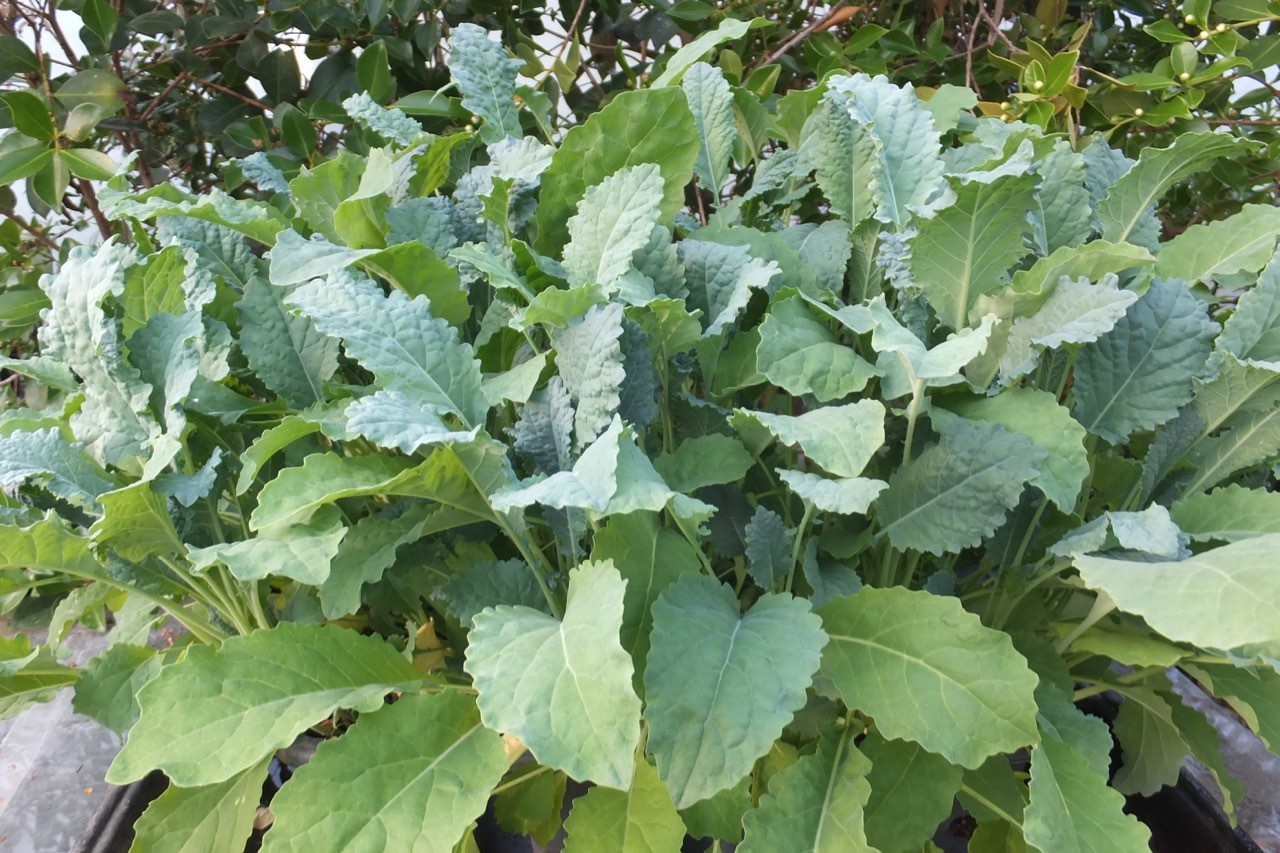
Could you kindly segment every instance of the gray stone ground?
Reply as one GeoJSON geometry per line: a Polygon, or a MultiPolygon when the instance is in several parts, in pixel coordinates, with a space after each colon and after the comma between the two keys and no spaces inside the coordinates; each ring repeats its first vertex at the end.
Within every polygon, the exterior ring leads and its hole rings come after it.
{"type": "MultiPolygon", "coordinates": [[[[52,703],[36,706],[0,724],[0,853],[69,853],[106,794],[105,771],[120,746],[118,737],[95,722],[73,712],[68,689],[52,703]]],[[[1242,828],[1268,853],[1280,853],[1280,759],[1267,752],[1260,741],[1228,709],[1224,709],[1192,683],[1173,672],[1174,685],[1192,706],[1206,713],[1221,733],[1224,760],[1229,770],[1241,781],[1247,794],[1236,815],[1242,828]]],[[[76,663],[84,663],[105,646],[105,636],[76,628],[66,642],[76,663]]],[[[1205,789],[1214,790],[1203,768],[1190,768],[1206,780],[1205,789]]]]}
{"type": "MultiPolygon", "coordinates": [[[[0,723],[0,851],[7,853],[69,853],[108,789],[103,774],[120,746],[118,736],[93,721],[72,711],[70,690],[63,690],[54,702],[31,707],[13,718],[0,723]]],[[[76,664],[84,664],[105,646],[105,636],[76,628],[66,641],[76,664]]]]}
{"type": "MultiPolygon", "coordinates": [[[[1219,731],[1223,758],[1228,771],[1240,781],[1245,792],[1244,800],[1236,811],[1239,824],[1266,853],[1280,853],[1280,759],[1268,752],[1260,740],[1229,710],[1224,708],[1195,684],[1176,672],[1171,672],[1171,679],[1177,692],[1193,707],[1204,713],[1219,731]]],[[[1215,791],[1215,786],[1207,771],[1193,764],[1191,769],[1202,781],[1205,790],[1215,791]]]]}

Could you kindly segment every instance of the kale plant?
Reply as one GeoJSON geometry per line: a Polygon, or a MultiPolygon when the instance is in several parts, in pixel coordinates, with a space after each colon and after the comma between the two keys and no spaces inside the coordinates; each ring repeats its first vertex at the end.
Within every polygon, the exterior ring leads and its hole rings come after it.
{"type": "Polygon", "coordinates": [[[132,237],[72,251],[44,289],[39,355],[4,365],[47,390],[47,406],[0,415],[0,578],[12,618],[48,621],[48,644],[3,641],[3,707],[10,713],[74,684],[76,707],[126,736],[108,780],[126,784],[160,768],[173,783],[139,821],[138,849],[242,850],[271,757],[308,730],[326,739],[272,800],[264,850],[465,850],[489,799],[503,826],[544,842],[558,832],[567,779],[589,784],[566,820],[567,851],[677,851],[686,835],[739,843],[741,851],[919,851],[959,801],[976,821],[972,849],[1143,850],[1149,831],[1122,810],[1123,797],[1171,784],[1189,753],[1213,771],[1229,808],[1240,800],[1208,723],[1171,689],[1173,667],[1231,705],[1271,747],[1280,747],[1280,499],[1272,489],[1280,446],[1280,211],[1257,205],[1166,238],[1153,203],[1184,178],[1252,152],[1254,142],[1211,132],[1186,134],[1131,161],[1097,137],[1071,138],[968,111],[860,73],[763,101],[708,63],[715,39],[687,45],[647,87],[621,93],[553,145],[520,134],[513,104],[518,63],[477,27],[457,27],[448,64],[475,131],[432,137],[407,115],[356,95],[344,108],[383,144],[282,173],[259,160],[254,196],[187,195],[165,184],[136,195],[123,174],[99,194],[104,211],[132,237]],[[110,647],[81,672],[57,662],[67,628],[75,623],[110,627],[110,647]],[[1122,699],[1113,727],[1079,706],[1103,692],[1122,699]],[[182,627],[172,648],[156,652],[147,636],[162,621],[182,627]]]}

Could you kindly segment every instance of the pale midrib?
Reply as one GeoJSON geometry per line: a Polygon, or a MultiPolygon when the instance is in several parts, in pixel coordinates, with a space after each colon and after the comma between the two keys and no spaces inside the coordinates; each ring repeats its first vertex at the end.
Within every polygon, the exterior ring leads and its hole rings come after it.
{"type": "MultiPolygon", "coordinates": [[[[380,818],[395,803],[411,789],[418,785],[427,775],[431,773],[457,749],[483,727],[481,723],[478,723],[459,737],[437,756],[431,760],[429,764],[407,782],[392,796],[383,803],[381,807],[369,815],[362,825],[358,827],[356,833],[348,839],[348,843],[359,835],[370,824],[375,820],[380,818]]],[[[344,849],[347,844],[343,844],[339,849],[344,849]]]]}
{"type": "Polygon", "coordinates": [[[1207,483],[1216,482],[1214,478],[1220,470],[1228,464],[1236,451],[1245,446],[1252,437],[1271,423],[1275,418],[1280,417],[1280,408],[1265,417],[1260,419],[1253,427],[1246,431],[1240,431],[1239,436],[1234,429],[1229,435],[1234,439],[1218,457],[1216,462],[1205,470],[1184,490],[1184,494],[1190,495],[1196,493],[1207,483]]]}
{"type": "Polygon", "coordinates": [[[967,486],[971,480],[998,468],[1007,460],[1003,458],[995,462],[989,464],[980,469],[966,473],[963,480],[954,484],[925,502],[920,504],[890,523],[888,527],[896,527],[913,518],[920,513],[925,511],[954,492],[967,486]]]}
{"type": "MultiPolygon", "coordinates": [[[[1194,280],[1200,281],[1212,275],[1224,273],[1223,267],[1236,261],[1238,257],[1247,256],[1250,251],[1254,251],[1260,245],[1274,244],[1276,237],[1274,229],[1254,237],[1238,249],[1213,260],[1199,269],[1192,268],[1194,280]]],[[[1228,267],[1224,272],[1229,273],[1238,271],[1238,267],[1228,267]]],[[[1212,259],[1212,255],[1208,256],[1212,259]]]]}
{"type": "MultiPolygon", "coordinates": [[[[711,710],[715,708],[723,685],[723,677],[732,658],[737,636],[742,628],[745,620],[739,619],[734,626],[729,638],[729,642],[720,671],[717,677],[711,699],[707,706],[709,719],[711,710]]],[[[703,754],[707,732],[706,719],[699,728],[697,748],[694,753],[694,761],[691,767],[697,767],[703,754]]],[[[681,800],[688,789],[688,777],[681,786],[680,796],[681,800]]]]}
{"type": "Polygon", "coordinates": [[[1090,432],[1094,432],[1109,411],[1122,396],[1124,392],[1139,374],[1140,370],[1157,350],[1158,345],[1162,343],[1165,329],[1174,321],[1175,317],[1172,309],[1168,316],[1158,325],[1149,345],[1138,361],[1136,365],[1128,370],[1126,377],[1119,387],[1115,388],[1108,402],[1098,413],[1088,427],[1090,432]]]}
{"type": "MultiPolygon", "coordinates": [[[[433,389],[448,405],[451,412],[456,415],[466,430],[474,426],[463,412],[463,404],[453,398],[451,391],[440,383],[430,370],[443,367],[452,377],[448,362],[454,348],[465,346],[456,340],[450,340],[447,332],[442,334],[436,322],[438,318],[425,318],[430,332],[440,336],[433,340],[424,332],[424,340],[441,345],[435,351],[440,354],[440,360],[433,364],[426,364],[426,357],[420,362],[395,334],[388,334],[377,325],[377,320],[358,311],[351,311],[358,319],[357,325],[371,323],[359,331],[392,343],[391,347],[378,347],[371,350],[401,363],[388,365],[381,371],[369,368],[376,375],[396,372],[401,367],[411,365],[419,376],[426,380],[426,391],[433,389]]],[[[396,387],[399,383],[379,377],[387,390],[402,390],[396,387]]],[[[411,381],[407,390],[418,391],[424,390],[422,386],[412,387],[418,383],[411,381]]],[[[334,329],[333,333],[341,337],[347,343],[349,336],[334,329]]],[[[426,349],[423,354],[429,356],[432,349],[426,349]]],[[[413,395],[405,394],[406,398],[413,399],[413,395]]],[[[415,322],[420,331],[425,331],[415,322]]],[[[363,359],[355,358],[363,364],[363,359]]]]}
{"type": "Polygon", "coordinates": [[[827,781],[827,786],[824,796],[818,824],[815,832],[814,847],[815,852],[820,849],[819,844],[822,839],[826,821],[828,815],[837,777],[840,771],[841,763],[845,750],[845,746],[849,731],[846,727],[839,741],[827,781]]]}
{"type": "MultiPolygon", "coordinates": [[[[1123,230],[1112,241],[1119,243],[1126,242],[1139,221],[1169,186],[1176,182],[1179,169],[1174,160],[1167,172],[1163,168],[1157,179],[1150,185],[1152,190],[1143,193],[1140,184],[1137,195],[1139,200],[1128,222],[1124,223],[1117,220],[1123,230]]],[[[1121,185],[1126,177],[1136,176],[1133,183],[1138,184],[1139,168],[1142,164],[1140,158],[1129,170],[1119,178],[1100,206],[1100,213],[1105,208],[1110,213],[1110,207],[1107,203],[1114,199],[1114,206],[1123,205],[1123,200],[1115,190],[1118,186],[1123,192],[1121,185]]],[[[1112,239],[1106,232],[1104,228],[1104,238],[1112,239]]]]}
{"type": "Polygon", "coordinates": [[[934,673],[942,680],[952,684],[971,697],[977,704],[986,709],[998,720],[1003,723],[1010,722],[966,684],[936,667],[920,657],[916,657],[895,648],[864,638],[838,634],[829,634],[830,640],[835,641],[842,641],[878,650],[903,659],[908,662],[916,664],[934,673]]]}
{"type": "Polygon", "coordinates": [[[613,764],[614,756],[609,754],[608,746],[600,736],[601,728],[592,714],[592,704],[586,701],[587,694],[583,690],[577,673],[572,664],[564,629],[564,623],[560,622],[557,627],[556,634],[560,641],[565,670],[570,674],[585,717],[590,722],[591,732],[602,754],[607,756],[607,760],[620,780],[625,782],[624,774],[619,772],[621,768],[613,764]]]}

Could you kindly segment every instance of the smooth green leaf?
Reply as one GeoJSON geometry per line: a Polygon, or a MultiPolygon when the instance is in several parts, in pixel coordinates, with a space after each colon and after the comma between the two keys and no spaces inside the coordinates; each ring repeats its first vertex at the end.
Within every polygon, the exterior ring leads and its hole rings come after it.
{"type": "MultiPolygon", "coordinates": [[[[1151,796],[1167,785],[1176,784],[1184,761],[1190,750],[1174,722],[1169,704],[1152,689],[1134,686],[1125,688],[1120,708],[1111,729],[1122,750],[1122,763],[1110,784],[1122,794],[1151,796]]],[[[1097,771],[1106,773],[1109,765],[1104,763],[1097,771]]]]}
{"type": "Polygon", "coordinates": [[[663,87],[679,85],[682,77],[689,68],[710,53],[719,44],[740,38],[759,21],[744,21],[727,16],[715,29],[706,31],[675,52],[668,61],[662,73],[654,80],[652,85],[655,89],[663,87]]]}
{"type": "Polygon", "coordinates": [[[872,763],[867,779],[870,785],[870,796],[865,805],[865,822],[867,839],[872,846],[885,853],[918,849],[951,814],[954,799],[961,786],[962,771],[941,757],[909,741],[887,740],[877,734],[871,734],[859,744],[859,749],[872,763]]]}
{"type": "Polygon", "coordinates": [[[996,423],[960,419],[935,424],[941,433],[940,440],[890,477],[889,486],[876,500],[876,516],[896,549],[911,549],[940,555],[979,545],[1002,524],[1008,511],[1016,507],[1024,485],[1036,476],[1049,453],[1031,440],[996,423]]]}
{"type": "Polygon", "coordinates": [[[636,764],[635,775],[628,790],[618,791],[603,787],[595,787],[574,801],[572,810],[565,824],[567,835],[564,846],[565,853],[591,853],[603,849],[625,853],[669,853],[680,849],[685,835],[685,828],[666,788],[653,767],[644,760],[636,764]]]}
{"type": "Polygon", "coordinates": [[[75,533],[57,516],[51,513],[41,520],[25,527],[8,524],[0,525],[0,570],[22,569],[49,572],[64,572],[74,577],[95,580],[104,575],[104,569],[90,552],[90,540],[75,533]]]}
{"type": "Polygon", "coordinates": [[[748,776],[732,787],[679,811],[689,835],[695,838],[710,838],[735,843],[741,841],[743,834],[742,820],[746,812],[753,807],[750,779],[748,776]]]}
{"type": "Polygon", "coordinates": [[[513,833],[532,837],[539,844],[546,845],[558,834],[562,825],[562,810],[568,781],[563,773],[547,773],[535,764],[528,764],[529,777],[514,787],[499,793],[494,797],[494,813],[501,827],[513,833]]]}
{"type": "Polygon", "coordinates": [[[806,755],[770,779],[768,793],[761,797],[759,806],[744,816],[745,839],[738,849],[746,853],[773,853],[777,851],[812,851],[816,853],[867,853],[877,850],[867,840],[864,824],[864,810],[872,793],[866,777],[873,765],[854,745],[847,733],[829,736],[819,742],[816,752],[806,755]]]}
{"type": "Polygon", "coordinates": [[[1023,237],[1029,227],[1027,216],[1035,204],[1034,179],[1030,176],[1012,175],[987,183],[975,181],[957,187],[957,201],[919,225],[919,234],[912,240],[909,266],[912,282],[938,314],[940,321],[957,330],[966,327],[970,310],[981,295],[993,293],[1004,285],[1006,272],[1027,253],[1023,237]]]}
{"type": "Polygon", "coordinates": [[[422,676],[393,648],[380,639],[341,628],[282,623],[273,628],[226,640],[218,647],[192,646],[183,660],[169,666],[140,691],[141,718],[107,772],[108,780],[116,785],[140,779],[153,769],[162,769],[176,785],[187,787],[223,782],[260,761],[264,755],[291,744],[298,734],[341,708],[370,712],[383,706],[385,696],[394,690],[413,690],[422,676]]]}
{"type": "Polygon", "coordinates": [[[985,627],[977,616],[963,610],[958,599],[897,587],[881,589],[868,587],[851,596],[835,599],[818,610],[830,639],[822,659],[822,674],[831,680],[848,706],[871,714],[884,738],[910,740],[958,765],[974,769],[994,754],[1011,752],[1037,742],[1034,692],[1038,679],[1005,633],[985,627]]]}
{"type": "Polygon", "coordinates": [[[343,498],[388,493],[391,487],[412,466],[406,460],[380,455],[345,457],[331,452],[309,454],[301,466],[286,468],[264,486],[258,497],[258,505],[250,517],[249,525],[254,531],[288,524],[305,523],[321,507],[343,498]]]}
{"type": "Polygon", "coordinates": [[[1042,853],[1080,853],[1102,850],[1147,850],[1150,838],[1150,831],[1134,817],[1123,812],[1124,798],[1107,784],[1107,779],[1090,768],[1085,757],[1055,738],[1047,738],[1031,752],[1030,802],[1024,815],[1023,829],[1028,845],[1042,853]]]}
{"type": "Polygon", "coordinates": [[[481,715],[487,727],[518,736],[542,764],[561,769],[571,777],[622,790],[628,789],[635,770],[635,751],[640,738],[640,701],[632,687],[632,660],[619,642],[627,583],[611,563],[586,563],[570,573],[568,597],[563,622],[528,607],[490,607],[475,616],[464,666],[475,682],[481,715]]]}
{"type": "Polygon", "coordinates": [[[14,74],[23,73],[39,73],[42,68],[33,51],[22,40],[12,35],[0,36],[0,76],[7,77],[14,74]]]}
{"type": "Polygon", "coordinates": [[[330,574],[330,566],[348,529],[342,522],[342,517],[336,507],[322,507],[307,523],[265,529],[253,538],[237,542],[219,543],[202,548],[188,548],[188,558],[196,570],[203,570],[215,563],[224,564],[239,581],[249,582],[263,579],[270,575],[291,578],[305,584],[314,586],[322,584],[330,574]]]}
{"type": "Polygon", "coordinates": [[[852,348],[841,345],[830,331],[811,315],[802,298],[797,296],[775,302],[760,329],[761,340],[757,348],[758,369],[773,383],[795,395],[812,394],[820,402],[831,402],[862,390],[876,373],[876,369],[860,357],[852,348]]]}
{"type": "Polygon", "coordinates": [[[471,317],[472,307],[468,302],[468,294],[462,286],[458,273],[448,265],[428,246],[413,242],[395,245],[359,260],[360,266],[380,277],[411,298],[423,296],[430,301],[433,314],[460,328],[471,317]]]}
{"type": "Polygon", "coordinates": [[[1244,205],[1238,214],[1222,219],[1191,226],[1161,247],[1154,273],[1163,278],[1175,278],[1193,282],[1204,282],[1219,276],[1230,276],[1237,273],[1258,271],[1271,259],[1280,230],[1280,209],[1272,205],[1244,205]]]}
{"type": "MultiPolygon", "coordinates": [[[[1225,422],[1226,431],[1204,441],[1189,454],[1195,469],[1192,478],[1182,486],[1182,494],[1189,495],[1216,485],[1237,472],[1270,462],[1280,454],[1280,407],[1273,406],[1268,410],[1243,412],[1225,422]]],[[[1279,389],[1272,387],[1271,400],[1279,389]]]]}
{"type": "Polygon", "coordinates": [[[693,119],[681,90],[655,88],[617,94],[605,107],[568,131],[543,175],[536,218],[539,250],[552,253],[568,242],[568,218],[588,189],[622,168],[643,163],[658,163],[665,183],[661,208],[664,217],[673,216],[684,203],[684,191],[700,148],[694,132],[693,119]]]}
{"type": "Polygon", "coordinates": [[[356,62],[356,72],[358,85],[377,101],[385,102],[394,97],[396,89],[395,82],[392,77],[385,40],[380,39],[364,47],[356,62]]]}
{"type": "Polygon", "coordinates": [[[483,812],[490,792],[506,771],[508,762],[500,736],[482,725],[473,699],[463,694],[447,691],[433,695],[406,695],[390,706],[363,717],[340,738],[325,742],[270,803],[276,820],[264,840],[263,851],[311,851],[317,849],[451,851],[468,826],[483,812]],[[345,790],[341,809],[331,808],[330,793],[339,789],[345,790]]]}
{"type": "Polygon", "coordinates": [[[116,643],[90,661],[83,674],[77,681],[72,705],[77,713],[90,717],[118,734],[123,735],[132,727],[139,713],[137,692],[160,671],[163,662],[154,649],[144,646],[116,643]]]}
{"type": "Polygon", "coordinates": [[[12,126],[25,136],[49,142],[53,141],[57,132],[53,117],[46,100],[33,90],[17,90],[0,93],[0,99],[5,102],[12,120],[12,126]]]}
{"type": "Polygon", "coordinates": [[[46,167],[53,160],[54,152],[44,144],[38,143],[0,153],[0,183],[5,185],[31,177],[46,167]]]}
{"type": "Polygon", "coordinates": [[[243,850],[253,829],[269,761],[263,760],[223,781],[197,787],[179,787],[173,784],[148,806],[135,825],[132,851],[162,853],[238,853],[243,850]]]}
{"type": "MultiPolygon", "coordinates": [[[[1135,230],[1154,202],[1176,183],[1195,173],[1209,168],[1216,159],[1241,157],[1255,149],[1255,143],[1249,140],[1208,131],[1179,134],[1172,144],[1164,148],[1144,148],[1135,165],[1114,183],[1097,208],[1103,240],[1125,242],[1136,234],[1135,230]]],[[[1133,242],[1139,245],[1146,245],[1149,237],[1159,236],[1140,234],[1133,242]]]]}
{"type": "Polygon", "coordinates": [[[1106,274],[1123,272],[1130,269],[1152,264],[1155,258],[1147,249],[1121,242],[1115,243],[1102,240],[1094,240],[1075,247],[1062,247],[1025,269],[1013,272],[1012,289],[1017,294],[1039,294],[1044,292],[1046,287],[1058,283],[1065,276],[1073,280],[1081,278],[1091,281],[1101,281],[1106,274]]]}
{"type": "Polygon", "coordinates": [[[277,424],[261,433],[241,455],[241,469],[235,485],[235,494],[242,495],[250,488],[261,471],[274,456],[295,442],[309,435],[319,432],[321,428],[319,423],[297,415],[292,415],[283,419],[277,424]]]}
{"type": "Polygon", "coordinates": [[[1246,668],[1222,664],[1187,664],[1186,668],[1189,674],[1208,689],[1214,696],[1225,700],[1263,742],[1273,754],[1280,746],[1280,677],[1273,668],[1246,668]]]}
{"type": "Polygon", "coordinates": [[[1275,255],[1260,276],[1255,286],[1244,293],[1238,300],[1235,311],[1225,324],[1216,346],[1242,360],[1280,362],[1280,255],[1275,255]]]}
{"type": "Polygon", "coordinates": [[[1180,562],[1153,562],[1108,559],[1100,556],[1075,556],[1074,561],[1086,586],[1105,592],[1120,610],[1141,616],[1152,628],[1169,639],[1217,649],[1272,642],[1280,638],[1280,582],[1272,568],[1274,550],[1280,542],[1280,534],[1268,534],[1201,552],[1180,562]],[[1196,608],[1187,609],[1186,601],[1196,601],[1196,608]]]}
{"type": "Polygon", "coordinates": [[[673,490],[685,493],[691,493],[705,486],[736,482],[744,477],[756,461],[737,439],[719,434],[710,434],[682,440],[672,453],[663,453],[654,460],[654,466],[673,490]]]}
{"type": "Polygon", "coordinates": [[[594,537],[591,558],[596,561],[612,561],[626,585],[620,638],[623,647],[633,658],[635,670],[635,684],[638,691],[642,688],[645,665],[649,650],[653,618],[651,610],[654,603],[664,590],[686,573],[697,571],[699,567],[698,555],[687,541],[673,530],[659,526],[657,515],[646,512],[635,512],[613,517],[594,537]]]}
{"type": "Polygon", "coordinates": [[[808,458],[831,474],[843,477],[857,477],[884,442],[885,407],[877,400],[865,399],[852,404],[817,408],[796,417],[742,409],[735,411],[733,422],[745,425],[753,422],[768,431],[786,446],[799,446],[808,458]]]}
{"type": "Polygon", "coordinates": [[[26,635],[10,638],[0,638],[0,719],[6,720],[35,704],[53,701],[61,689],[76,682],[81,674],[78,670],[57,664],[50,649],[32,649],[26,635]]]}
{"type": "Polygon", "coordinates": [[[182,551],[184,546],[174,526],[166,498],[158,493],[147,482],[139,482],[101,495],[99,499],[103,509],[103,516],[89,529],[96,548],[109,547],[125,559],[136,561],[155,555],[168,555],[182,551]]]}
{"type": "Polygon", "coordinates": [[[60,150],[59,155],[72,175],[88,180],[103,181],[108,180],[114,176],[118,167],[114,160],[108,154],[89,148],[68,148],[60,150]]]}
{"type": "Polygon", "coordinates": [[[732,589],[707,576],[687,574],[663,592],[653,606],[653,630],[645,677],[649,748],[678,808],[684,808],[736,783],[767,750],[802,704],[826,637],[805,601],[786,595],[764,595],[743,615],[732,589]]]}
{"type": "Polygon", "coordinates": [[[1172,504],[1169,509],[1173,520],[1183,532],[1198,541],[1214,540],[1231,543],[1267,534],[1280,534],[1280,493],[1234,485],[1228,485],[1208,493],[1192,494],[1172,504]]]}
{"type": "Polygon", "coordinates": [[[1205,306],[1181,282],[1156,280],[1142,298],[1134,304],[1110,332],[1082,349],[1075,370],[1075,416],[1089,431],[1113,443],[1123,443],[1134,431],[1149,430],[1172,419],[1192,395],[1192,382],[1204,369],[1216,327],[1208,318],[1205,306]]]}

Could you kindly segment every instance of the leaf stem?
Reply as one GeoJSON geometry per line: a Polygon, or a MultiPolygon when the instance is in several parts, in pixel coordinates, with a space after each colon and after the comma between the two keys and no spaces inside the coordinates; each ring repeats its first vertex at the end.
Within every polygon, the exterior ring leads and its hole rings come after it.
{"type": "Polygon", "coordinates": [[[1021,565],[1027,549],[1036,531],[1046,509],[1048,501],[1041,496],[1038,508],[1031,519],[1015,554],[1012,566],[1016,568],[1021,565]]]}
{"type": "Polygon", "coordinates": [[[521,775],[516,778],[497,786],[491,790],[490,796],[494,796],[518,786],[529,780],[538,776],[552,769],[549,766],[543,765],[530,772],[521,775]]]}
{"type": "Polygon", "coordinates": [[[1070,561],[1063,560],[1053,564],[1050,568],[1039,575],[1010,602],[1004,606],[992,623],[992,627],[999,629],[1004,625],[1008,618],[1017,608],[1025,597],[1042,584],[1056,577],[1073,566],[1070,561]]]}
{"type": "Polygon", "coordinates": [[[912,399],[906,410],[907,426],[901,465],[905,467],[911,460],[915,429],[924,394],[924,382],[912,377],[912,399]]]}
{"type": "Polygon", "coordinates": [[[510,523],[506,517],[495,510],[493,514],[494,521],[513,543],[527,564],[554,617],[559,620],[563,618],[563,609],[548,586],[539,566],[548,571],[550,567],[544,555],[536,549],[531,549],[526,541],[510,523]]]}
{"type": "Polygon", "coordinates": [[[1115,603],[1103,593],[1099,592],[1089,612],[1081,622],[1070,632],[1059,641],[1055,648],[1056,652],[1061,656],[1082,635],[1102,619],[1116,609],[1115,603]]]}
{"type": "Polygon", "coordinates": [[[805,509],[793,544],[791,565],[787,575],[785,587],[787,591],[793,590],[793,582],[800,560],[800,556],[806,532],[816,509],[812,503],[805,501],[805,509]]]}
{"type": "Polygon", "coordinates": [[[961,791],[993,812],[998,816],[1013,826],[1021,829],[1022,825],[1022,821],[1001,808],[994,802],[980,794],[972,788],[966,785],[962,785],[961,791]]]}
{"type": "Polygon", "coordinates": [[[896,557],[897,553],[886,537],[884,545],[885,549],[883,554],[879,579],[879,586],[885,588],[891,585],[896,571],[896,557]]]}
{"type": "Polygon", "coordinates": [[[916,551],[912,551],[908,554],[904,570],[904,575],[901,581],[901,585],[909,589],[914,581],[916,572],[921,558],[921,552],[916,551]]]}
{"type": "Polygon", "coordinates": [[[266,614],[262,605],[260,585],[256,580],[252,585],[251,593],[248,597],[253,616],[255,621],[260,628],[269,629],[272,625],[266,614]]]}
{"type": "Polygon", "coordinates": [[[206,606],[221,613],[241,635],[249,633],[249,629],[241,613],[219,588],[218,584],[210,580],[203,582],[182,567],[174,560],[161,554],[159,560],[185,584],[195,599],[206,606]]]}

